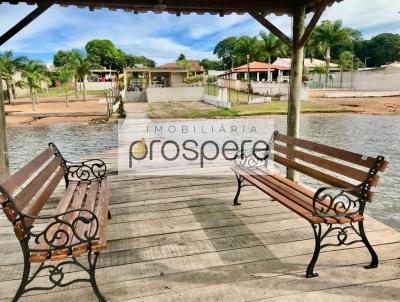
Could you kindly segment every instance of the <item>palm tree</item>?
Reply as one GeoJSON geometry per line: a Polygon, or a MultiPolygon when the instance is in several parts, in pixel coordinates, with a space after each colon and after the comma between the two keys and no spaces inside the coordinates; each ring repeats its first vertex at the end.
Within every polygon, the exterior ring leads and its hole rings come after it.
{"type": "Polygon", "coordinates": [[[244,64],[247,60],[247,55],[249,55],[249,58],[250,62],[259,59],[261,56],[261,41],[258,40],[257,37],[241,36],[237,41],[236,45],[235,46],[235,56],[237,60],[236,64],[244,64]]]}
{"type": "Polygon", "coordinates": [[[69,107],[68,90],[68,84],[74,76],[75,74],[75,70],[68,65],[64,65],[63,67],[59,68],[58,73],[58,79],[62,85],[63,84],[64,84],[65,92],[65,103],[66,107],[69,107]]]}
{"type": "Polygon", "coordinates": [[[47,76],[47,70],[45,66],[41,62],[32,60],[27,62],[24,66],[21,74],[23,79],[25,80],[26,86],[28,86],[30,91],[30,95],[32,100],[32,107],[33,111],[37,110],[36,106],[39,102],[38,101],[38,91],[42,90],[42,82],[48,82],[49,80],[47,76]]]}
{"type": "Polygon", "coordinates": [[[83,85],[83,92],[84,100],[85,102],[87,98],[85,80],[86,76],[90,74],[90,70],[96,66],[92,63],[92,62],[88,57],[80,56],[77,61],[76,69],[76,73],[79,80],[82,81],[83,85]]]}
{"type": "Polygon", "coordinates": [[[328,21],[323,21],[320,25],[315,28],[313,35],[316,45],[319,45],[325,53],[326,69],[326,85],[328,82],[328,77],[331,58],[331,48],[342,43],[347,42],[352,38],[348,30],[342,26],[342,20],[338,20],[334,22],[328,21]]]}
{"type": "Polygon", "coordinates": [[[270,69],[271,61],[271,57],[275,57],[279,56],[282,51],[283,47],[283,44],[280,39],[279,39],[274,35],[271,33],[267,34],[263,31],[260,31],[259,35],[261,36],[263,43],[264,50],[268,58],[268,81],[271,81],[270,74],[271,76],[271,67],[270,69]]]}
{"type": "Polygon", "coordinates": [[[20,57],[14,58],[12,51],[5,51],[0,57],[0,71],[4,80],[6,84],[8,95],[9,102],[11,105],[11,101],[16,99],[15,88],[16,86],[20,86],[20,82],[17,83],[14,79],[15,74],[22,69],[22,67],[27,61],[27,57],[20,57]]]}

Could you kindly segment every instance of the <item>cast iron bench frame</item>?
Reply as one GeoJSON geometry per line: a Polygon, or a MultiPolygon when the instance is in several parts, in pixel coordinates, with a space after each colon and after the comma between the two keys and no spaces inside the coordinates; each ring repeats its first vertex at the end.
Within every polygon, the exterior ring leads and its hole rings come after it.
{"type": "Polygon", "coordinates": [[[15,234],[20,243],[24,259],[24,269],[21,283],[12,301],[16,302],[25,293],[36,290],[50,290],[56,287],[65,287],[78,282],[90,282],[98,301],[106,301],[98,288],[95,275],[96,267],[100,251],[106,248],[106,223],[111,217],[108,207],[108,180],[106,174],[106,165],[102,160],[96,159],[76,163],[65,160],[54,143],[49,143],[49,147],[0,185],[0,206],[13,225],[15,234]],[[66,188],[64,194],[57,204],[56,215],[39,215],[43,208],[62,179],[64,179],[66,188]],[[80,278],[67,282],[63,282],[65,274],[63,270],[63,265],[75,265],[89,274],[89,278],[80,278]],[[44,286],[28,287],[41,271],[48,271],[49,275],[50,286],[44,286]],[[44,229],[35,231],[34,226],[35,221],[42,223],[48,223],[44,229]],[[87,266],[77,259],[86,253],[88,260],[87,266]],[[39,264],[37,270],[31,275],[31,267],[33,263],[39,264]],[[74,204],[79,198],[80,206],[75,208],[74,204]],[[65,210],[57,212],[61,207],[65,210]]]}
{"type": "Polygon", "coordinates": [[[256,187],[309,222],[313,230],[315,241],[314,253],[306,271],[306,278],[319,276],[314,271],[314,267],[318,259],[321,249],[330,246],[350,245],[355,243],[362,242],[368,250],[372,259],[370,264],[364,267],[368,269],[378,267],[378,257],[368,240],[364,228],[364,211],[367,203],[372,201],[373,195],[372,188],[378,185],[380,177],[378,173],[384,171],[388,163],[383,156],[371,157],[305,140],[283,135],[275,131],[270,141],[270,149],[266,150],[267,156],[276,163],[292,169],[334,187],[322,187],[314,192],[304,186],[292,181],[267,167],[268,158],[263,162],[255,153],[247,154],[241,153],[236,156],[237,166],[233,168],[237,181],[237,191],[233,203],[240,206],[239,197],[242,187],[250,185],[256,187]],[[321,243],[330,234],[337,231],[337,244],[321,243]],[[360,239],[348,242],[349,236],[348,231],[353,231],[360,239]],[[358,230],[354,224],[358,223],[358,230]],[[323,170],[327,170],[332,173],[327,173],[323,170]],[[306,165],[311,163],[312,167],[306,165]],[[323,225],[327,226],[325,231],[323,225]]]}

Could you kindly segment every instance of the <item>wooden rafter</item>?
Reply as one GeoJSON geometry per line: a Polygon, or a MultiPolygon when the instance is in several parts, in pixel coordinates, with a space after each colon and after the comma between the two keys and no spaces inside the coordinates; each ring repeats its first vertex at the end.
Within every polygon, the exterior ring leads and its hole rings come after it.
{"type": "Polygon", "coordinates": [[[293,47],[293,42],[290,38],[264,17],[259,13],[255,12],[250,12],[250,15],[254,17],[254,18],[271,32],[279,38],[286,44],[291,48],[293,47]]]}
{"type": "Polygon", "coordinates": [[[300,41],[300,47],[303,47],[309,38],[314,29],[323,13],[325,11],[326,5],[326,4],[322,2],[317,8],[303,35],[300,41]]]}
{"type": "Polygon", "coordinates": [[[29,14],[20,21],[0,37],[0,46],[2,45],[15,35],[29,24],[49,8],[52,4],[41,4],[29,14]]]}

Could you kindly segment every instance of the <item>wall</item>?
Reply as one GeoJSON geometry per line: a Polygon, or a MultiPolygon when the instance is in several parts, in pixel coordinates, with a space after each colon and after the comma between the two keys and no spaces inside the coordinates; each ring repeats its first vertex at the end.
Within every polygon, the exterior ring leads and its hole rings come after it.
{"type": "Polygon", "coordinates": [[[229,109],[231,108],[231,104],[229,102],[221,100],[221,98],[216,96],[207,95],[205,94],[203,98],[203,101],[208,104],[218,107],[229,109]]]}
{"type": "MultiPolygon", "coordinates": [[[[348,72],[339,73],[341,72],[332,74],[334,78],[329,78],[327,88],[343,88],[352,89],[358,91],[396,91],[400,90],[400,69],[396,72],[392,70],[388,71],[383,70],[381,71],[348,72]]],[[[325,82],[325,75],[321,75],[321,82],[319,75],[313,74],[310,77],[311,80],[310,85],[311,88],[324,88],[325,82]]]]}
{"type": "Polygon", "coordinates": [[[192,101],[202,101],[203,97],[204,87],[169,87],[167,88],[148,88],[146,91],[147,100],[149,103],[156,102],[169,102],[192,101]]]}
{"type": "Polygon", "coordinates": [[[170,82],[171,80],[171,87],[179,87],[183,86],[184,82],[184,78],[186,77],[186,73],[171,73],[170,82]]]}
{"type": "MultiPolygon", "coordinates": [[[[110,82],[85,82],[86,89],[87,91],[92,90],[109,90],[107,89],[113,88],[116,83],[110,82]]],[[[80,87],[80,84],[82,83],[78,83],[78,87],[80,87]]]]}
{"type": "Polygon", "coordinates": [[[124,101],[129,102],[145,102],[147,101],[146,96],[146,92],[142,91],[123,91],[122,93],[124,101]]]}
{"type": "MultiPolygon", "coordinates": [[[[254,94],[259,94],[265,96],[282,96],[282,100],[287,100],[289,95],[289,83],[285,82],[271,82],[255,81],[251,81],[251,86],[254,94]]],[[[247,91],[248,81],[232,80],[218,79],[218,86],[223,87],[230,88],[236,90],[243,91],[247,91]]],[[[309,100],[309,90],[307,85],[303,85],[302,90],[302,100],[306,101],[309,100]]]]}

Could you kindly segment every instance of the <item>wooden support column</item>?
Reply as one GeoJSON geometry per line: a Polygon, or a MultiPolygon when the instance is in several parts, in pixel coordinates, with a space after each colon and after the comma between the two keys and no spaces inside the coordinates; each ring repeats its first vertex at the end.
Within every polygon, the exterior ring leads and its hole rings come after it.
{"type": "MultiPolygon", "coordinates": [[[[290,87],[288,107],[287,124],[287,135],[295,137],[299,137],[300,116],[301,108],[301,101],[302,79],[304,55],[304,45],[301,45],[301,40],[303,36],[305,28],[305,22],[306,10],[305,6],[298,5],[295,10],[293,16],[293,41],[291,67],[290,87]]],[[[298,173],[292,169],[288,168],[287,171],[287,177],[294,181],[298,181],[299,177],[298,173]]],[[[289,148],[294,148],[293,146],[289,146],[289,148]]]]}
{"type": "Polygon", "coordinates": [[[48,9],[52,4],[47,3],[45,4],[41,4],[25,17],[9,30],[1,36],[0,37],[0,46],[2,45],[11,38],[24,28],[34,20],[48,9]]]}
{"type": "Polygon", "coordinates": [[[8,152],[8,148],[6,132],[5,107],[4,100],[3,83],[1,73],[0,76],[0,183],[2,183],[8,178],[10,174],[9,159],[8,152]]]}

